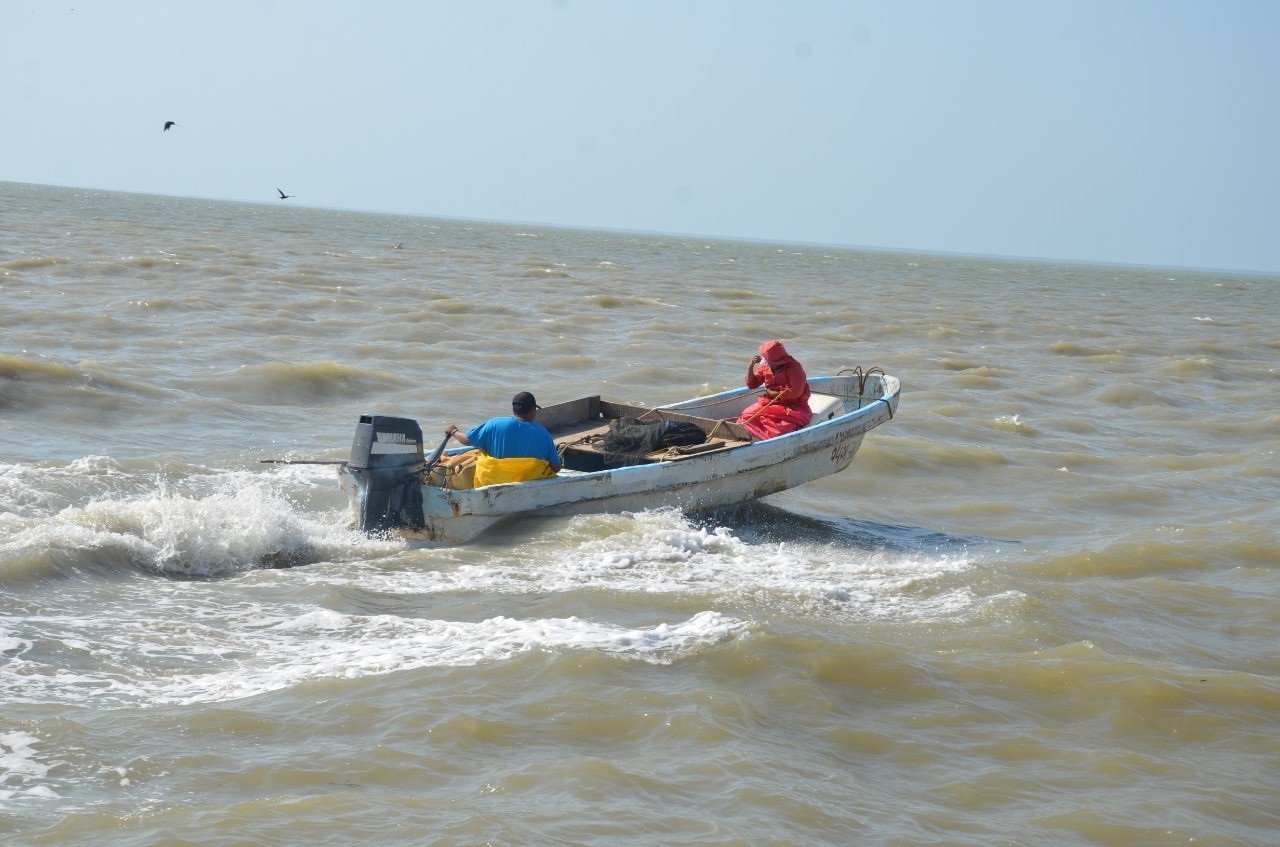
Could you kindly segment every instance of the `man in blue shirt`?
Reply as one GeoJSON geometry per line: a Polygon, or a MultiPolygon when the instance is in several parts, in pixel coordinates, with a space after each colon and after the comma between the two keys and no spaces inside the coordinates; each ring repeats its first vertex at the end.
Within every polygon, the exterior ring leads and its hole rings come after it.
{"type": "Polygon", "coordinates": [[[452,423],[445,430],[446,436],[453,436],[460,444],[479,447],[481,458],[477,461],[475,487],[509,482],[545,478],[556,475],[561,469],[562,463],[553,438],[545,428],[535,422],[538,406],[533,395],[525,390],[515,395],[512,400],[513,416],[493,418],[465,432],[452,423]]]}

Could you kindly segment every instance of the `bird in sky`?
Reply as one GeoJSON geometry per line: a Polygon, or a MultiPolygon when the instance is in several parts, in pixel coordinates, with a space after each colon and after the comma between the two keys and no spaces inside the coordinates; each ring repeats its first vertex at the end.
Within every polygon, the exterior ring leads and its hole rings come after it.
{"type": "Polygon", "coordinates": [[[163,128],[165,132],[174,126],[179,126],[173,121],[166,121],[163,128]]]}
{"type": "Polygon", "coordinates": [[[281,189],[277,188],[277,190],[280,196],[280,199],[288,199],[295,196],[293,195],[286,195],[281,189]]]}

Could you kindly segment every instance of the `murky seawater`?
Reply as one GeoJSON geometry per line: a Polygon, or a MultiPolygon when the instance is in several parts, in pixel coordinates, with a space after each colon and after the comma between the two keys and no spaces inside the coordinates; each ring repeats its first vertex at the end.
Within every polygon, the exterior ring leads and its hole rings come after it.
{"type": "Polygon", "coordinates": [[[1048,263],[553,229],[0,184],[0,843],[9,844],[802,844],[1273,845],[1280,830],[1280,544],[1279,277],[1048,263]],[[505,412],[512,393],[529,388],[544,404],[596,393],[616,400],[663,404],[736,385],[756,345],[780,337],[813,375],[878,365],[904,382],[898,417],[869,434],[849,471],[754,504],[693,517],[666,512],[518,521],[454,549],[371,540],[353,534],[331,464],[263,464],[262,459],[342,460],[360,413],[410,415],[430,433],[505,412]]]}

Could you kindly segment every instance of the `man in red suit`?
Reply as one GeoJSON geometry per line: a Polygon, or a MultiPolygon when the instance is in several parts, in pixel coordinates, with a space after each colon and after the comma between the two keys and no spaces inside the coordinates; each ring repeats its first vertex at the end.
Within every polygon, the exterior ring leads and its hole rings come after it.
{"type": "Polygon", "coordinates": [[[756,440],[763,440],[800,429],[810,422],[812,415],[808,402],[810,395],[806,374],[801,364],[788,354],[781,342],[773,340],[760,345],[759,354],[752,356],[748,366],[745,382],[748,388],[765,387],[762,396],[742,413],[737,422],[745,426],[756,440]]]}

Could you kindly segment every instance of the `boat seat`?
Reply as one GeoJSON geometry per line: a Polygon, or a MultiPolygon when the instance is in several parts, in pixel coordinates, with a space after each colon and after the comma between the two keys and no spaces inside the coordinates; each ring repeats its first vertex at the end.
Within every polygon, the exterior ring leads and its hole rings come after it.
{"type": "Polygon", "coordinates": [[[831,419],[844,413],[844,403],[842,399],[836,396],[824,394],[811,393],[808,404],[812,414],[811,424],[818,423],[831,419]]]}

